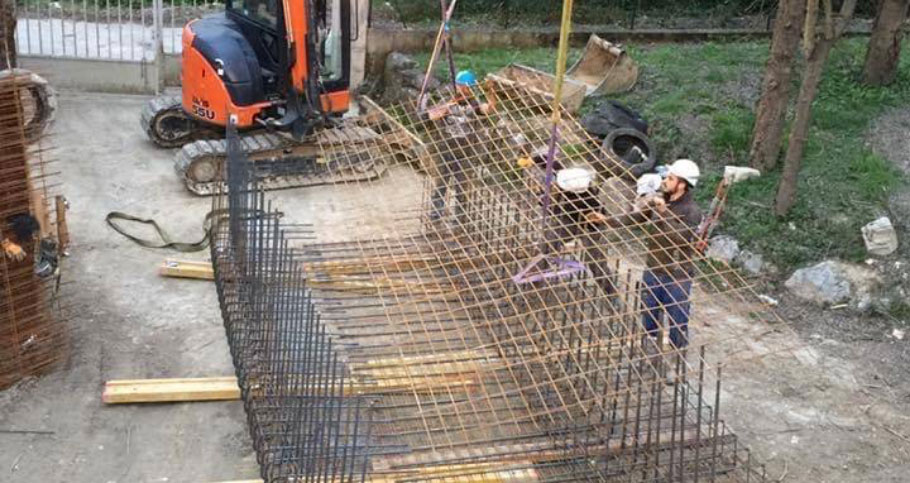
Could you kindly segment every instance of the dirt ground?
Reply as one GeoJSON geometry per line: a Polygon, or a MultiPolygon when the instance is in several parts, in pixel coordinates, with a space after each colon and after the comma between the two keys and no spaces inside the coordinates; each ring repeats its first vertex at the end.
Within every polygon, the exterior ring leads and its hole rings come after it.
{"type": "MultiPolygon", "coordinates": [[[[851,314],[847,311],[823,311],[785,294],[774,294],[781,302],[778,313],[788,326],[752,343],[756,353],[769,352],[773,355],[750,360],[751,354],[736,354],[737,361],[724,368],[721,413],[753,455],[766,464],[770,481],[837,483],[904,482],[910,469],[910,380],[908,342],[891,337],[892,326],[881,318],[851,314]]],[[[749,329],[747,320],[704,312],[699,316],[705,320],[721,320],[710,331],[722,334],[749,329]]]]}
{"type": "MultiPolygon", "coordinates": [[[[146,98],[139,97],[64,93],[53,139],[66,193],[71,202],[70,225],[74,241],[66,269],[68,310],[73,330],[72,356],[61,370],[0,393],[0,482],[213,482],[256,477],[257,469],[240,402],[104,407],[100,399],[103,382],[109,379],[230,375],[232,369],[212,283],[158,278],[155,267],[170,254],[140,248],[106,228],[103,216],[112,209],[159,219],[178,239],[198,238],[209,201],[188,195],[175,178],[172,167],[173,153],[152,148],[138,126],[138,113],[146,98]],[[48,431],[52,434],[18,434],[3,430],[48,431]]],[[[782,315],[796,332],[772,334],[754,344],[769,351],[782,342],[797,349],[766,358],[731,364],[724,372],[724,418],[759,460],[767,462],[770,482],[904,482],[910,466],[910,375],[907,368],[909,340],[889,339],[890,327],[880,321],[820,311],[783,299],[782,315]]],[[[320,189],[288,191],[275,195],[278,206],[294,220],[303,220],[302,212],[310,212],[318,228],[331,226],[334,217],[345,215],[347,201],[320,189]]],[[[701,319],[714,321],[710,330],[702,330],[703,337],[727,338],[748,323],[702,307],[701,319]]],[[[368,197],[353,202],[368,205],[368,197]]],[[[392,178],[382,182],[394,189],[392,178]]]]}
{"type": "MultiPolygon", "coordinates": [[[[211,283],[165,279],[156,275],[156,268],[169,253],[140,248],[111,231],[104,222],[106,212],[117,210],[158,219],[179,239],[198,239],[210,201],[190,196],[177,181],[172,166],[173,152],[155,150],[139,127],[138,114],[147,98],[137,97],[64,93],[51,140],[65,193],[71,203],[69,219],[73,242],[64,270],[67,311],[72,329],[72,354],[66,366],[44,378],[25,382],[0,394],[0,430],[49,431],[53,434],[17,434],[0,432],[0,482],[113,482],[218,481],[256,477],[257,471],[241,402],[168,405],[106,407],[100,402],[104,380],[168,377],[207,377],[233,374],[214,287],[211,283]]],[[[203,252],[186,258],[206,256],[203,252]]]]}

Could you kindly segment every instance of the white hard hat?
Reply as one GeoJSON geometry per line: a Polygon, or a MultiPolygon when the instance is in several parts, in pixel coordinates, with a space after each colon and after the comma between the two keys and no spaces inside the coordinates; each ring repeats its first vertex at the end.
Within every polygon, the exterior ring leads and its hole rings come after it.
{"type": "Polygon", "coordinates": [[[668,171],[668,175],[674,175],[685,180],[693,187],[697,186],[700,176],[700,170],[698,166],[694,161],[687,159],[681,159],[674,162],[670,167],[668,171]]]}
{"type": "Polygon", "coordinates": [[[576,193],[585,193],[591,186],[594,179],[593,173],[586,169],[582,168],[569,168],[558,171],[556,177],[556,181],[559,188],[565,191],[576,193]]]}
{"type": "Polygon", "coordinates": [[[663,179],[660,174],[653,173],[649,173],[640,177],[637,181],[637,194],[641,196],[653,194],[659,191],[661,186],[662,180],[663,179]]]}

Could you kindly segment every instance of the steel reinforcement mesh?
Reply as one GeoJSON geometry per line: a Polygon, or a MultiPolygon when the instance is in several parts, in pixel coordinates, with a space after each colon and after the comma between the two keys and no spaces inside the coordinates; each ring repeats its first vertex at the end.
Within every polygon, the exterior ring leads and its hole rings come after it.
{"type": "MultiPolygon", "coordinates": [[[[332,142],[317,142],[320,154],[310,161],[340,175],[330,186],[307,189],[314,197],[331,198],[332,213],[307,212],[301,224],[266,200],[257,172],[243,154],[244,140],[230,133],[227,189],[215,198],[213,259],[224,320],[263,477],[268,481],[661,481],[763,481],[764,472],[720,418],[722,361],[793,349],[794,339],[734,269],[710,262],[694,249],[678,223],[636,217],[616,226],[593,227],[580,215],[577,201],[546,183],[544,158],[551,136],[549,99],[509,83],[490,83],[469,93],[439,92],[431,99],[429,111],[447,105],[445,117],[430,116],[411,103],[382,109],[367,99],[365,115],[340,122],[332,142]],[[692,304],[690,345],[680,349],[666,342],[666,326],[656,341],[644,334],[642,297],[652,295],[642,281],[643,271],[654,268],[655,240],[692,268],[691,300],[661,301],[660,312],[671,312],[675,305],[692,304]],[[369,181],[342,181],[377,166],[380,175],[369,181]]],[[[603,151],[567,113],[563,115],[556,148],[557,167],[586,166],[599,174],[586,209],[614,215],[632,211],[633,181],[624,162],[603,151]]]]}
{"type": "Polygon", "coordinates": [[[0,391],[26,377],[44,374],[67,356],[67,335],[66,326],[59,310],[58,276],[39,277],[36,273],[36,260],[42,252],[52,246],[56,258],[57,223],[62,215],[62,202],[51,203],[56,185],[38,135],[29,131],[36,113],[30,90],[31,75],[18,71],[7,71],[0,79],[0,239],[16,244],[23,250],[19,258],[0,250],[0,391]],[[31,220],[40,226],[34,228],[36,233],[20,239],[18,234],[25,220],[31,220]]]}

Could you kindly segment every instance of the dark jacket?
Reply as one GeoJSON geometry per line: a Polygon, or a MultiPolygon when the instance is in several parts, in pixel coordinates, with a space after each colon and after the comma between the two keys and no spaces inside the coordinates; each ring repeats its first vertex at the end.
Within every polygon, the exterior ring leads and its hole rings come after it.
{"type": "Polygon", "coordinates": [[[646,245],[648,249],[647,266],[656,276],[667,275],[676,280],[685,280],[694,276],[695,269],[693,261],[696,254],[694,246],[695,233],[704,216],[694,200],[693,193],[689,191],[679,199],[668,203],[668,211],[662,215],[655,210],[645,210],[641,212],[617,216],[607,219],[608,226],[616,228],[640,225],[647,233],[646,245]]]}

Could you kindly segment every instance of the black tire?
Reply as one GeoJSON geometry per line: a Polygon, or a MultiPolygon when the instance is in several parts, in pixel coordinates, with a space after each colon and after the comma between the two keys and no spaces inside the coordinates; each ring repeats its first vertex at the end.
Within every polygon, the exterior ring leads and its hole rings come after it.
{"type": "Polygon", "coordinates": [[[603,140],[613,131],[619,129],[634,129],[646,135],[648,134],[649,126],[647,122],[639,114],[620,103],[616,101],[606,101],[599,106],[592,112],[583,117],[581,124],[591,136],[599,140],[603,140]]]}
{"type": "Polygon", "coordinates": [[[613,130],[604,140],[603,149],[608,153],[620,160],[633,177],[637,178],[646,173],[653,171],[657,161],[657,154],[655,146],[647,136],[636,129],[628,128],[613,130]],[[643,158],[632,151],[632,147],[637,147],[643,152],[643,158]]]}

